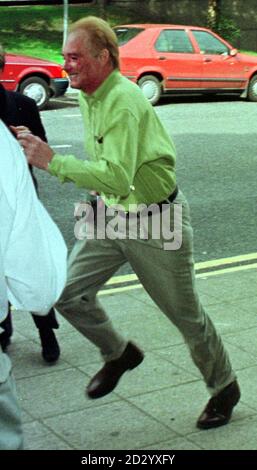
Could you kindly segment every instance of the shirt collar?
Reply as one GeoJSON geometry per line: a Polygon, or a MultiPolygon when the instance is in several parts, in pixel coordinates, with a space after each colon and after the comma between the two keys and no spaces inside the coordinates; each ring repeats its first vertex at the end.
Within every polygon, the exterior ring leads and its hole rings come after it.
{"type": "Polygon", "coordinates": [[[96,100],[99,101],[103,100],[109,93],[115,84],[118,80],[120,76],[121,75],[119,70],[115,68],[104,81],[96,90],[95,92],[89,95],[85,92],[81,91],[82,96],[88,101],[88,103],[92,102],[96,100]]]}

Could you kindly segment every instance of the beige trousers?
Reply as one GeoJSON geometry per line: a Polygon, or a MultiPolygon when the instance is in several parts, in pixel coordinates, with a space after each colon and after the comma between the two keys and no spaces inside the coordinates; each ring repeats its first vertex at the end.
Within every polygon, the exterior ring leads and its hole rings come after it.
{"type": "MultiPolygon", "coordinates": [[[[65,289],[56,307],[65,318],[79,331],[99,348],[106,362],[118,358],[126,347],[127,342],[115,329],[97,298],[97,293],[106,281],[115,273],[118,268],[128,261],[147,292],[162,311],[179,330],[189,348],[193,361],[200,371],[211,394],[215,394],[235,379],[227,352],[225,350],[221,339],[199,300],[195,285],[195,280],[193,254],[193,235],[190,220],[188,204],[180,190],[177,198],[168,208],[169,218],[173,224],[175,208],[182,207],[182,245],[177,249],[164,249],[165,242],[162,230],[158,239],[151,238],[154,229],[150,226],[148,239],[119,238],[113,239],[86,239],[77,241],[69,258],[68,281],[65,289]]],[[[105,224],[110,223],[110,217],[105,224]]]]}

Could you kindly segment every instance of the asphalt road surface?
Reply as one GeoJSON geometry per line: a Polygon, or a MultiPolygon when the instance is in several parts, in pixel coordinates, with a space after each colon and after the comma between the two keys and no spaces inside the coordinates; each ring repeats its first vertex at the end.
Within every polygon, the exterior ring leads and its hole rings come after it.
{"type": "MultiPolygon", "coordinates": [[[[257,252],[257,104],[231,97],[211,98],[198,97],[188,98],[165,99],[155,109],[174,141],[177,149],[177,174],[178,184],[189,200],[195,239],[195,258],[196,262],[257,252]]],[[[47,110],[41,113],[50,144],[61,154],[73,154],[81,158],[85,155],[83,148],[83,128],[77,101],[68,97],[64,99],[52,101],[47,110]]],[[[85,190],[75,188],[74,184],[60,184],[57,179],[39,170],[36,170],[42,200],[60,227],[70,249],[74,243],[74,203],[84,199],[85,190]]]]}

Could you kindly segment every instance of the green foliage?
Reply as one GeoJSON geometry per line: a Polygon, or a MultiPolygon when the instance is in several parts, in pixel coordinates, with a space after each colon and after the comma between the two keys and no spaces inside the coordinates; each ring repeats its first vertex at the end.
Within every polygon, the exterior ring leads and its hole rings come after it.
{"type": "Polygon", "coordinates": [[[216,27],[212,29],[222,37],[229,42],[233,43],[234,40],[239,38],[241,34],[240,30],[235,21],[232,19],[228,17],[221,15],[217,18],[217,22],[216,27]]]}
{"type": "MultiPolygon", "coordinates": [[[[0,6],[1,28],[0,33],[0,41],[7,52],[23,54],[50,60],[61,63],[63,62],[61,53],[63,29],[63,5],[50,5],[48,6],[10,7],[4,7],[0,6]]],[[[148,14],[146,10],[141,8],[139,2],[136,10],[109,5],[105,10],[105,19],[113,26],[119,24],[138,22],[145,22],[148,14]]],[[[240,31],[235,22],[231,19],[225,16],[219,16],[219,19],[215,17],[216,27],[212,27],[212,29],[233,44],[233,40],[240,36],[240,31]]],[[[69,22],[71,23],[84,16],[91,15],[101,16],[101,11],[99,5],[84,4],[82,5],[69,5],[69,22]]]]}
{"type": "Polygon", "coordinates": [[[243,50],[241,50],[239,51],[245,54],[257,56],[257,52],[253,51],[243,50]]]}
{"type": "MultiPolygon", "coordinates": [[[[63,27],[63,5],[56,5],[54,6],[0,7],[1,26],[0,35],[0,41],[7,52],[18,53],[51,60],[61,63],[63,60],[61,55],[63,27]]],[[[84,4],[83,6],[74,5],[70,5],[69,10],[69,23],[73,22],[84,16],[91,15],[100,16],[99,5],[84,4]]],[[[128,17],[123,8],[108,7],[107,11],[108,15],[107,19],[111,25],[124,23],[128,21],[128,17]]]]}

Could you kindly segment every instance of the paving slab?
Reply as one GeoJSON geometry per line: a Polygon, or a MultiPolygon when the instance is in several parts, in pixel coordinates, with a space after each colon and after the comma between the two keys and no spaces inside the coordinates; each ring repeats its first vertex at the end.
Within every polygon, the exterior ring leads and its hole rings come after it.
{"type": "Polygon", "coordinates": [[[196,420],[209,399],[205,385],[198,370],[193,364],[187,347],[180,333],[159,310],[148,295],[142,288],[120,291],[119,286],[114,293],[100,295],[100,300],[120,332],[136,342],[145,352],[145,359],[139,367],[124,375],[114,392],[99,400],[89,400],[85,394],[85,388],[90,378],[102,365],[101,357],[97,349],[77,332],[64,318],[57,314],[61,327],[56,331],[61,349],[61,357],[55,365],[49,366],[42,360],[40,342],[37,330],[28,312],[13,311],[14,334],[8,351],[12,360],[24,425],[26,449],[31,450],[145,450],[235,450],[257,450],[257,268],[241,271],[197,278],[197,284],[202,302],[221,335],[229,353],[241,387],[242,397],[235,409],[230,423],[220,428],[203,431],[196,429],[196,420]]]}

